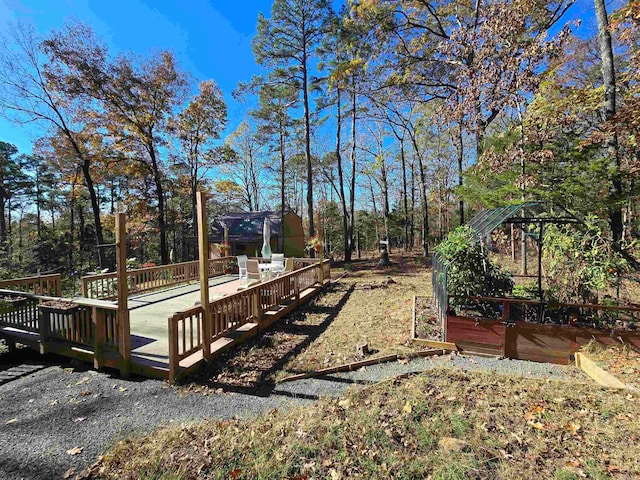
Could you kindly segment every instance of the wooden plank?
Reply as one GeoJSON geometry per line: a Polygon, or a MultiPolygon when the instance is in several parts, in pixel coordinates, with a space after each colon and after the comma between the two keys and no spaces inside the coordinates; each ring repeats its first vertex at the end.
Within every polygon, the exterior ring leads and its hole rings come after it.
{"type": "Polygon", "coordinates": [[[293,375],[277,381],[277,383],[281,383],[335,373],[350,371],[367,366],[394,361],[401,359],[407,359],[421,357],[425,357],[445,354],[446,352],[440,349],[434,349],[414,353],[406,355],[393,354],[366,360],[359,361],[309,372],[293,375]]]}
{"type": "Polygon", "coordinates": [[[447,315],[447,340],[460,346],[461,342],[471,342],[481,344],[485,344],[491,348],[498,348],[502,351],[502,346],[504,341],[505,327],[500,321],[488,320],[477,320],[472,318],[447,315]]]}
{"type": "Polygon", "coordinates": [[[627,389],[627,385],[623,382],[608,372],[597,365],[587,356],[581,352],[577,352],[575,355],[575,361],[577,366],[583,370],[586,374],[600,385],[607,388],[627,389]]]}
{"type": "Polygon", "coordinates": [[[575,333],[572,328],[567,328],[560,326],[517,322],[514,326],[507,328],[505,343],[505,355],[509,358],[565,365],[569,364],[572,347],[574,345],[575,333]]]}
{"type": "Polygon", "coordinates": [[[450,351],[458,351],[458,348],[456,344],[451,342],[446,342],[429,340],[417,338],[415,338],[411,341],[416,344],[423,345],[438,349],[442,349],[450,351]]]}

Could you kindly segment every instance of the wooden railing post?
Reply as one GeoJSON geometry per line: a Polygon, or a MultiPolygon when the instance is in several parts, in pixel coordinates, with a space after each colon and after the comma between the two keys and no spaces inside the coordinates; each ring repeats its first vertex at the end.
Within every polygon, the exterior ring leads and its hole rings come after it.
{"type": "Polygon", "coordinates": [[[85,298],[89,298],[88,293],[88,279],[85,278],[81,278],[81,296],[85,298]]]}
{"type": "Polygon", "coordinates": [[[104,347],[106,332],[104,310],[96,307],[91,307],[91,315],[93,324],[94,338],[94,368],[98,369],[102,367],[104,363],[104,347]]]}
{"type": "Polygon", "coordinates": [[[253,297],[253,314],[257,322],[260,323],[262,316],[261,288],[258,284],[258,286],[254,287],[252,291],[253,297]]]}
{"type": "Polygon", "coordinates": [[[321,287],[324,283],[324,272],[323,265],[323,261],[322,257],[319,261],[318,265],[319,267],[319,276],[318,276],[320,283],[321,287]]]}
{"type": "Polygon", "coordinates": [[[117,309],[120,339],[120,367],[121,377],[127,378],[130,372],[131,354],[131,341],[128,302],[128,290],[126,264],[127,257],[126,238],[126,216],[123,212],[116,214],[116,239],[117,261],[117,309]]]}
{"type": "Polygon", "coordinates": [[[209,302],[209,271],[208,226],[206,208],[206,198],[203,191],[197,192],[197,211],[199,262],[200,291],[201,303],[203,310],[203,355],[205,359],[209,359],[211,355],[210,345],[211,341],[211,314],[209,302]]]}
{"type": "Polygon", "coordinates": [[[39,327],[40,341],[40,352],[44,354],[46,351],[46,342],[50,335],[50,312],[38,308],[39,327]]]}
{"type": "Polygon", "coordinates": [[[168,318],[168,327],[169,359],[169,382],[173,384],[176,380],[176,376],[179,364],[178,351],[178,346],[177,323],[174,319],[175,315],[168,318]]]}

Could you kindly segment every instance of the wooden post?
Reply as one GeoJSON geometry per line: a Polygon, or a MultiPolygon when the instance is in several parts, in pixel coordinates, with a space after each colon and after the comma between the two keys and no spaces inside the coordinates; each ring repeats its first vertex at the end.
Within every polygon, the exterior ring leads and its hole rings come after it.
{"type": "Polygon", "coordinates": [[[200,191],[197,194],[197,212],[198,234],[199,268],[200,287],[201,305],[203,309],[203,324],[202,328],[203,336],[203,357],[208,360],[211,355],[210,345],[211,341],[211,315],[209,303],[209,269],[208,246],[208,226],[206,208],[206,198],[204,192],[200,191]]]}
{"type": "Polygon", "coordinates": [[[262,319],[262,287],[258,285],[252,289],[253,301],[253,314],[258,325],[262,319]]]}
{"type": "Polygon", "coordinates": [[[98,369],[103,367],[104,362],[104,343],[106,334],[105,323],[105,311],[94,306],[91,309],[91,313],[94,329],[94,368],[98,369]]]}
{"type": "Polygon", "coordinates": [[[117,283],[117,313],[120,341],[120,370],[121,376],[125,378],[129,376],[131,359],[131,341],[128,302],[128,292],[127,273],[126,269],[127,259],[126,226],[126,215],[123,213],[117,213],[115,220],[116,231],[117,283]]]}
{"type": "Polygon", "coordinates": [[[168,332],[169,336],[168,340],[169,346],[169,381],[171,384],[175,383],[179,364],[178,355],[178,344],[176,323],[174,320],[173,316],[168,318],[168,332]]]}

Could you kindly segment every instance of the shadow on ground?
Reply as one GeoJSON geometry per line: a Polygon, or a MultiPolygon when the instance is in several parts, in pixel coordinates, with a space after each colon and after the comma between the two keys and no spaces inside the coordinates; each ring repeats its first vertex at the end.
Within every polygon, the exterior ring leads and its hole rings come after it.
{"type": "Polygon", "coordinates": [[[224,354],[203,368],[192,377],[185,380],[183,384],[184,388],[195,391],[212,389],[258,396],[268,396],[272,394],[288,395],[287,391],[277,391],[273,376],[293,358],[302,352],[324,332],[337,317],[355,289],[355,285],[346,286],[335,284],[330,287],[330,291],[343,293],[334,304],[329,306],[318,305],[316,299],[285,317],[261,334],[246,342],[238,348],[224,354]],[[321,316],[320,322],[304,322],[310,316],[321,316]]]}

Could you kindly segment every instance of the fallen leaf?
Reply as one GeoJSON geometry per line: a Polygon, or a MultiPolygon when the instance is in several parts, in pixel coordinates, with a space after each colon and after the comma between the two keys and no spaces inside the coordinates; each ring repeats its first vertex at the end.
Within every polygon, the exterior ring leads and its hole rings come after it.
{"type": "Polygon", "coordinates": [[[17,418],[13,418],[9,420],[5,423],[7,425],[12,424],[17,422],[17,418]]]}
{"type": "Polygon", "coordinates": [[[407,413],[411,413],[412,411],[412,406],[409,401],[407,401],[403,408],[403,411],[407,413]]]}
{"type": "Polygon", "coordinates": [[[82,452],[83,451],[83,447],[74,447],[74,448],[67,450],[66,453],[73,456],[74,455],[76,455],[82,452]]]}
{"type": "Polygon", "coordinates": [[[544,425],[542,423],[538,422],[529,421],[528,424],[539,430],[543,430],[544,429],[544,425]]]}
{"type": "Polygon", "coordinates": [[[86,417],[78,417],[73,420],[74,423],[78,423],[83,421],[86,420],[86,417]]]}
{"type": "Polygon", "coordinates": [[[234,479],[239,477],[242,472],[242,470],[238,468],[236,468],[236,469],[231,472],[230,471],[229,477],[234,479]]]}
{"type": "Polygon", "coordinates": [[[83,391],[79,394],[82,396],[87,396],[91,394],[91,392],[89,391],[83,391]]]}
{"type": "Polygon", "coordinates": [[[338,405],[344,409],[348,409],[351,405],[351,401],[348,399],[343,399],[338,402],[338,405]]]}
{"type": "Polygon", "coordinates": [[[74,475],[75,471],[75,467],[71,467],[64,473],[63,478],[64,479],[68,479],[72,477],[74,475]]]}
{"type": "Polygon", "coordinates": [[[49,403],[50,406],[54,406],[58,404],[58,400],[56,399],[55,399],[50,402],[49,403]]]}
{"type": "Polygon", "coordinates": [[[400,358],[399,360],[398,358],[398,363],[403,364],[405,365],[409,363],[409,359],[405,358],[400,358]]]}
{"type": "Polygon", "coordinates": [[[581,425],[576,423],[570,422],[569,422],[566,427],[566,429],[574,435],[576,435],[579,430],[581,429],[581,425]]]}

